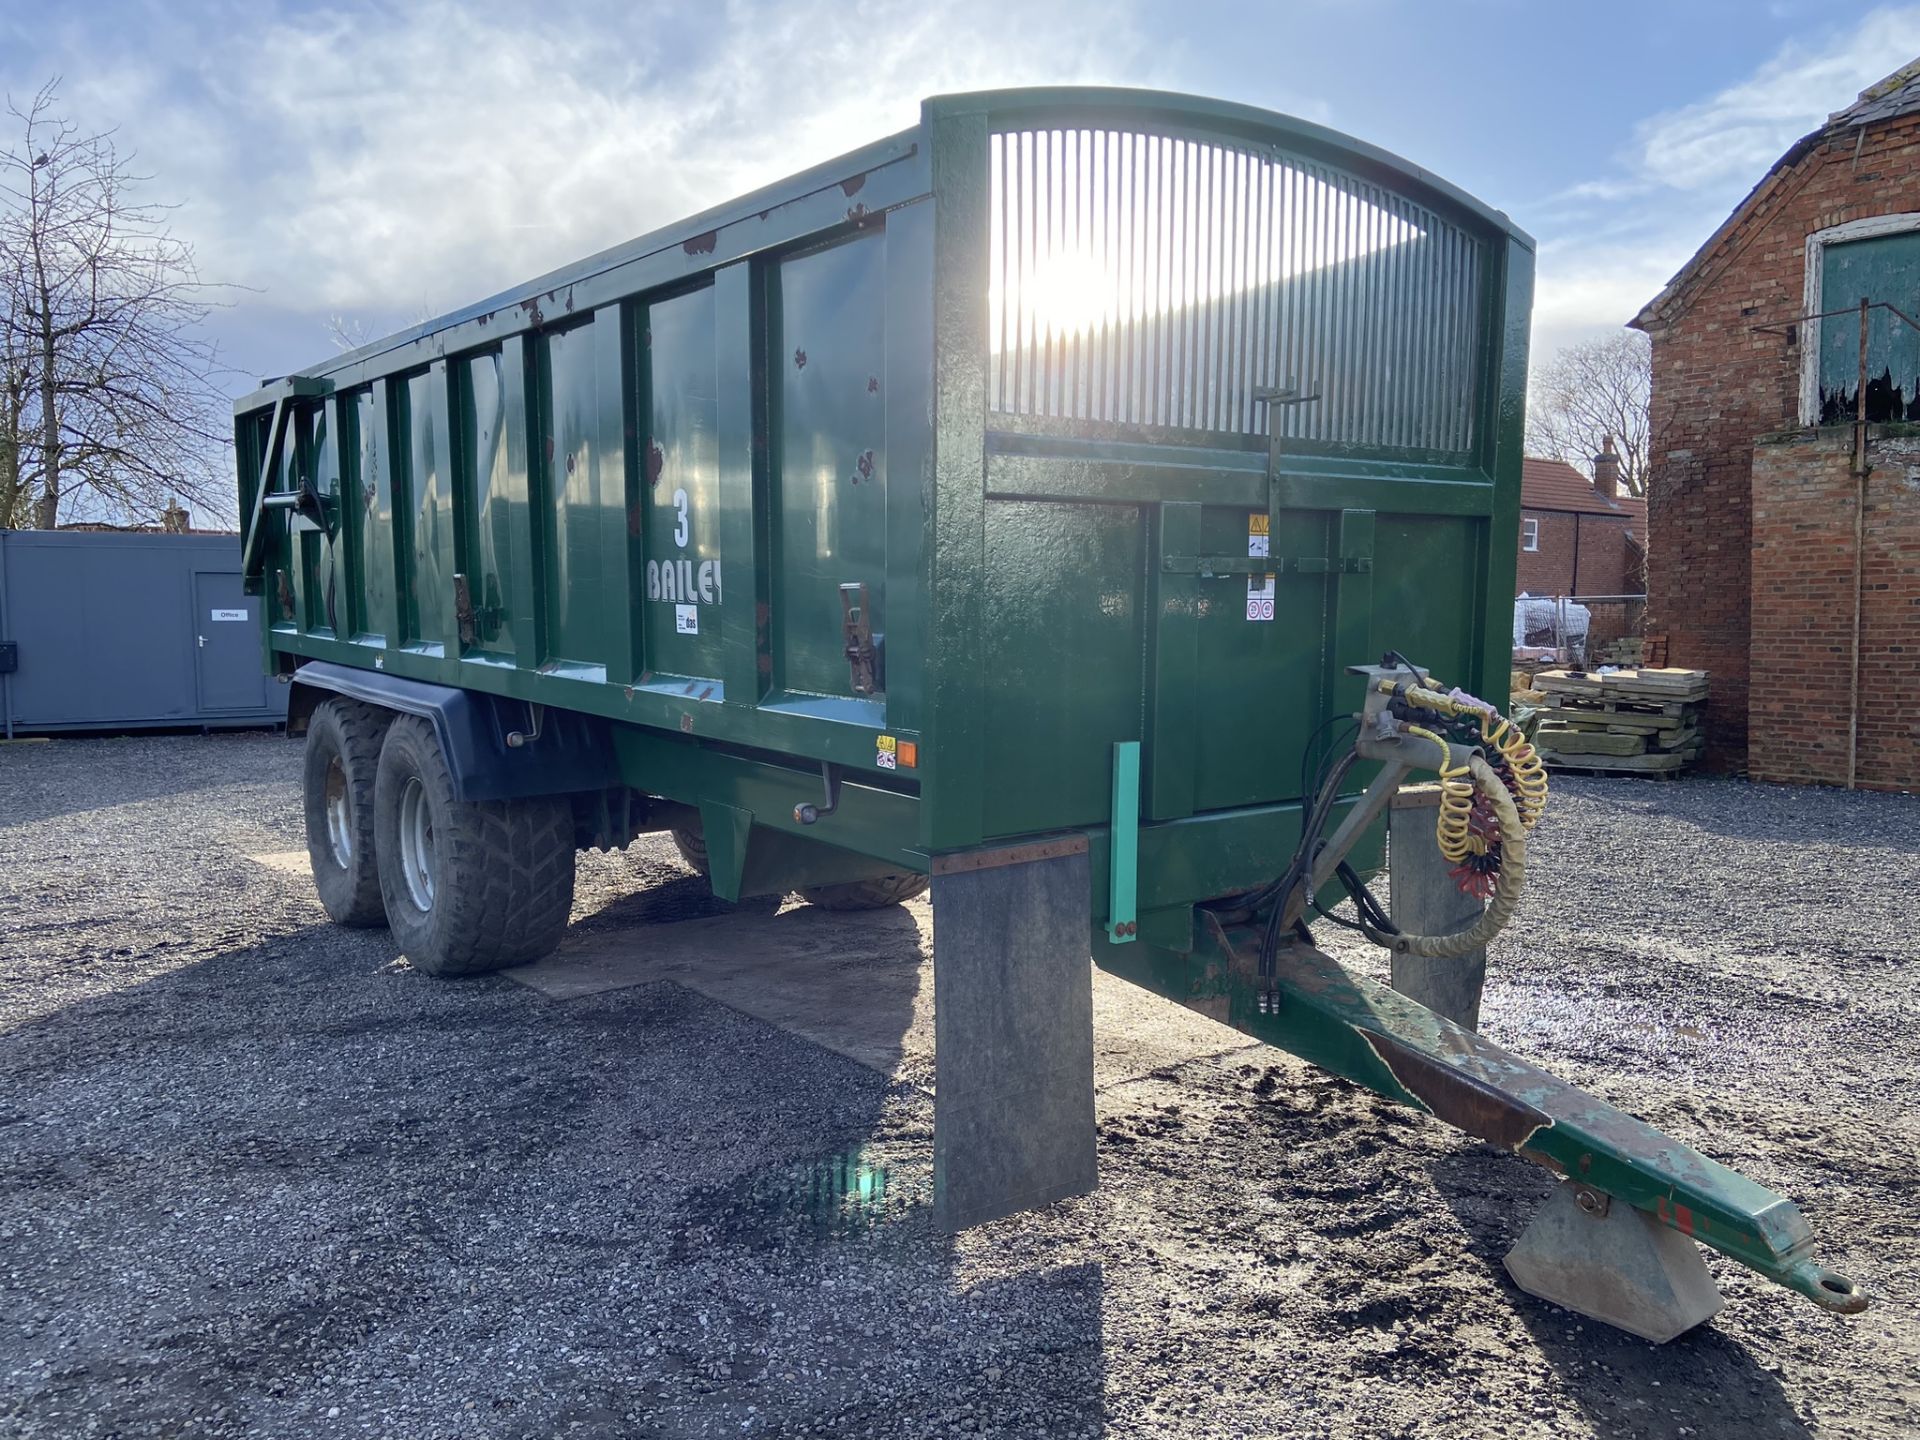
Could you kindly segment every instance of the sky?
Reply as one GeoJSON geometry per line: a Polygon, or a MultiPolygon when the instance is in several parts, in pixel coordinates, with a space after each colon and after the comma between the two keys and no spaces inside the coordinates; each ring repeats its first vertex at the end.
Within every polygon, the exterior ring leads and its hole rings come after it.
{"type": "Polygon", "coordinates": [[[1616,0],[1604,5],[1543,0],[1183,0],[1179,5],[1113,0],[784,0],[542,0],[539,4],[441,0],[0,0],[0,84],[17,103],[57,75],[65,113],[88,128],[114,128],[196,252],[203,279],[227,286],[211,320],[235,392],[333,353],[330,318],[368,338],[462,305],[912,124],[925,94],[1033,83],[1127,84],[1217,96],[1312,120],[1398,153],[1506,212],[1539,243],[1533,356],[1618,329],[1682,264],[1787,147],[1872,82],[1920,54],[1920,5],[1858,10],[1837,26],[1838,6],[1789,0],[1616,0]]]}

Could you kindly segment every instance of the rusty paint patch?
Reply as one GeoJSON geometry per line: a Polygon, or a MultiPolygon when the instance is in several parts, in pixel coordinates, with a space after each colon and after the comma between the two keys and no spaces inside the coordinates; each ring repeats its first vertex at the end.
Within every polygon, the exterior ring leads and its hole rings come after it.
{"type": "Polygon", "coordinates": [[[843,192],[848,198],[852,198],[863,188],[867,178],[865,172],[848,178],[839,183],[843,192]]]}
{"type": "Polygon", "coordinates": [[[1441,1061],[1391,1036],[1362,1028],[1359,1032],[1400,1085],[1437,1118],[1471,1135],[1515,1152],[1528,1144],[1539,1130],[1553,1126],[1552,1117],[1474,1075],[1441,1061]]]}
{"type": "Polygon", "coordinates": [[[853,483],[858,484],[864,482],[871,483],[875,472],[875,459],[873,450],[869,449],[862,452],[856,460],[855,471],[851,479],[853,483]]]}
{"type": "Polygon", "coordinates": [[[848,222],[856,226],[863,226],[873,214],[863,203],[857,202],[845,211],[845,217],[848,222]]]}
{"type": "Polygon", "coordinates": [[[527,317],[530,325],[536,328],[542,325],[544,316],[536,299],[529,299],[519,302],[519,307],[527,317]]]}
{"type": "Polygon", "coordinates": [[[627,512],[627,528],[630,538],[639,538],[641,531],[641,510],[637,503],[628,507],[627,512]]]}
{"type": "Polygon", "coordinates": [[[1690,1207],[1677,1201],[1671,1201],[1665,1196],[1656,1198],[1656,1215],[1658,1219],[1691,1238],[1696,1232],[1696,1219],[1690,1207]]]}
{"type": "Polygon", "coordinates": [[[1542,1151],[1524,1146],[1517,1151],[1521,1158],[1561,1176],[1567,1176],[1566,1167],[1558,1160],[1542,1151]]]}
{"type": "Polygon", "coordinates": [[[664,468],[664,451],[658,440],[649,441],[645,464],[647,478],[650,489],[657,487],[664,468]]]}
{"type": "Polygon", "coordinates": [[[629,703],[634,700],[636,693],[636,688],[632,685],[628,685],[624,687],[624,694],[625,698],[629,703]]]}
{"type": "Polygon", "coordinates": [[[877,376],[870,376],[867,385],[867,392],[870,394],[877,394],[880,388],[880,383],[877,376]]]}
{"type": "Polygon", "coordinates": [[[692,733],[694,729],[694,721],[691,714],[682,714],[679,719],[679,728],[684,733],[692,733]]]}
{"type": "Polygon", "coordinates": [[[804,370],[808,359],[806,352],[800,348],[796,348],[794,355],[794,363],[797,370],[804,370]]]}
{"type": "Polygon", "coordinates": [[[696,698],[705,701],[713,694],[713,689],[710,685],[701,690],[696,698]]]}
{"type": "Polygon", "coordinates": [[[683,242],[683,251],[690,256],[713,254],[717,245],[717,231],[710,230],[689,238],[683,242]]]}

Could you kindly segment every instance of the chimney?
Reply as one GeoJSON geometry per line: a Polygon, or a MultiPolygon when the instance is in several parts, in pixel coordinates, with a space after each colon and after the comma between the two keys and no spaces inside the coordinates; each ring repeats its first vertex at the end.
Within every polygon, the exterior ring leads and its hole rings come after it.
{"type": "Polygon", "coordinates": [[[191,533],[191,516],[189,511],[178,504],[176,500],[170,500],[161,517],[162,530],[167,533],[191,533]]]}
{"type": "Polygon", "coordinates": [[[1620,495],[1619,457],[1610,434],[1604,437],[1602,452],[1592,457],[1594,488],[1601,498],[1616,500],[1620,495]]]}

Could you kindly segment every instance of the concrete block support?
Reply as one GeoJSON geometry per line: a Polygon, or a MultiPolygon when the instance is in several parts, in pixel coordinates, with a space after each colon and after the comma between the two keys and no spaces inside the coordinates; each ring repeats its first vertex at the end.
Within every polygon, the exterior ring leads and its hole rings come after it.
{"type": "Polygon", "coordinates": [[[1504,1260],[1515,1284],[1528,1293],[1655,1343],[1664,1343],[1713,1317],[1725,1304],[1694,1241],[1642,1211],[1564,1180],[1554,1191],[1504,1260]]]}
{"type": "Polygon", "coordinates": [[[936,857],[933,873],[936,1080],[934,1156],[935,1220],[947,1230],[960,1230],[1095,1188],[1096,1178],[1088,861],[1085,838],[1076,836],[989,852],[968,852],[936,857]]]}
{"type": "MultiPolygon", "coordinates": [[[[1461,892],[1449,872],[1451,868],[1435,844],[1435,827],[1440,797],[1439,785],[1404,785],[1391,799],[1388,854],[1391,916],[1400,930],[1424,934],[1452,934],[1477,920],[1483,908],[1480,901],[1461,892]]],[[[1439,959],[1397,954],[1392,955],[1390,982],[1394,990],[1467,1029],[1476,1031],[1486,971],[1486,950],[1480,949],[1458,959],[1439,959]]]]}

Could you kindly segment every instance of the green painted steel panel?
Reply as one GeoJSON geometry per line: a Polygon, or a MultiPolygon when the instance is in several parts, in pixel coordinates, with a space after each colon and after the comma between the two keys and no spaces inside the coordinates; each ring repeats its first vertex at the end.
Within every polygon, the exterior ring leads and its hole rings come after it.
{"type": "Polygon", "coordinates": [[[1144,535],[1138,509],[1131,507],[1033,502],[993,502],[987,512],[984,646],[993,659],[991,673],[977,678],[984,711],[987,834],[1004,835],[1105,822],[1110,814],[1113,743],[1142,738],[1144,535]]]}
{"type": "Polygon", "coordinates": [[[647,307],[641,348],[638,404],[648,421],[643,454],[642,544],[644,571],[643,646],[649,682],[684,677],[718,683],[723,675],[723,508],[718,441],[718,380],[713,289],[707,288],[661,300],[647,307]]]}
{"type": "Polygon", "coordinates": [[[525,475],[511,467],[506,434],[509,380],[504,357],[498,350],[462,358],[453,365],[456,422],[467,578],[473,614],[473,637],[465,652],[510,661],[517,653],[512,611],[520,589],[527,581],[523,566],[516,562],[515,528],[525,526],[525,475]]]}
{"type": "MultiPolygon", "coordinates": [[[[1197,684],[1204,699],[1193,707],[1192,738],[1184,747],[1161,746],[1169,762],[1193,766],[1193,809],[1205,811],[1281,801],[1298,796],[1301,752],[1324,710],[1324,671],[1328,641],[1324,626],[1331,576],[1285,569],[1288,562],[1301,559],[1324,560],[1329,553],[1329,524],[1323,512],[1294,512],[1280,516],[1280,527],[1266,537],[1271,560],[1283,568],[1192,581],[1196,598],[1197,684]]],[[[1205,554],[1245,555],[1269,517],[1232,509],[1209,507],[1201,524],[1200,544],[1205,554]]]]}
{"type": "MultiPolygon", "coordinates": [[[[1486,526],[1456,517],[1381,515],[1376,520],[1375,547],[1382,562],[1374,567],[1372,641],[1375,650],[1395,649],[1428,667],[1437,679],[1478,693],[1485,680],[1476,674],[1476,632],[1460,620],[1480,607],[1478,542],[1486,526]]],[[[1488,698],[1503,706],[1504,695],[1498,692],[1488,698]]],[[[1508,682],[1505,670],[1499,682],[1508,682]]]]}
{"type": "Polygon", "coordinates": [[[395,396],[399,400],[397,433],[406,437],[407,538],[410,551],[404,586],[405,642],[443,653],[458,653],[446,643],[453,630],[455,554],[450,468],[446,430],[444,367],[436,365],[431,371],[410,376],[395,396]]]}
{"type": "Polygon", "coordinates": [[[774,360],[777,450],[772,487],[774,672],[776,683],[789,692],[839,696],[854,695],[845,647],[840,586],[866,584],[871,628],[884,635],[886,628],[887,475],[886,466],[885,235],[875,230],[781,262],[775,278],[776,305],[767,337],[774,360]]]}
{"type": "MultiPolygon", "coordinates": [[[[543,661],[574,667],[605,667],[608,655],[601,619],[605,588],[614,580],[605,570],[602,525],[608,522],[607,509],[618,497],[602,496],[596,457],[598,399],[593,321],[543,335],[539,346],[541,442],[534,460],[542,468],[547,509],[545,535],[547,629],[543,661]]],[[[624,528],[624,506],[618,506],[617,522],[624,528]]]]}
{"type": "Polygon", "coordinates": [[[391,632],[396,609],[394,492],[385,422],[384,385],[361,391],[353,399],[354,434],[356,443],[354,472],[358,493],[363,566],[354,638],[381,646],[391,632]]]}

